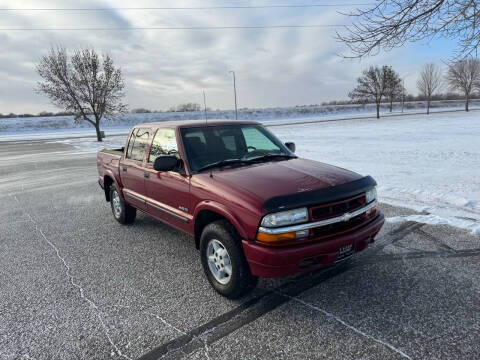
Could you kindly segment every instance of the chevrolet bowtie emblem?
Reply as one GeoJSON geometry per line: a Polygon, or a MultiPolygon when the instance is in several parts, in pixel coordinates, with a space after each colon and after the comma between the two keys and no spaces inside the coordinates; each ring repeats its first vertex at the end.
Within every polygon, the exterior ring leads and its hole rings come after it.
{"type": "Polygon", "coordinates": [[[350,213],[345,213],[344,215],[343,213],[342,220],[343,222],[347,222],[348,221],[352,218],[352,214],[350,213]]]}

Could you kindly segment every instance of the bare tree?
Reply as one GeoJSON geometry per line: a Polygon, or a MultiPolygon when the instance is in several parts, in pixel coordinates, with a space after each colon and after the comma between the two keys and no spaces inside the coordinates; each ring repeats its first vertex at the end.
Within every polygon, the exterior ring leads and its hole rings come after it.
{"type": "Polygon", "coordinates": [[[151,113],[152,111],[148,109],[142,108],[135,108],[130,111],[133,115],[134,114],[151,113]]]}
{"type": "Polygon", "coordinates": [[[465,98],[465,111],[469,111],[469,102],[472,92],[476,89],[480,89],[480,59],[469,58],[464,60],[459,60],[450,65],[446,77],[451,90],[461,91],[465,98]]]}
{"type": "Polygon", "coordinates": [[[430,40],[436,37],[455,40],[458,44],[457,52],[459,57],[464,57],[476,51],[480,44],[480,13],[479,0],[378,0],[369,7],[360,9],[348,14],[353,20],[353,24],[345,26],[344,31],[337,32],[337,39],[345,43],[352,52],[351,57],[361,57],[384,50],[389,50],[403,45],[408,42],[413,42],[421,40],[430,40]]]}
{"type": "Polygon", "coordinates": [[[375,102],[376,106],[376,114],[377,118],[381,118],[379,112],[382,99],[385,94],[386,86],[386,65],[382,68],[371,66],[370,68],[362,72],[362,76],[357,79],[357,85],[349,94],[349,98],[363,102],[375,102]]]}
{"type": "Polygon", "coordinates": [[[199,103],[185,103],[183,104],[179,104],[176,109],[177,112],[190,112],[199,111],[202,109],[199,103]]]}
{"type": "Polygon", "coordinates": [[[442,83],[442,73],[440,69],[433,63],[428,63],[424,65],[424,66],[417,81],[417,88],[422,96],[426,98],[427,104],[427,114],[429,114],[431,99],[433,94],[441,87],[442,83]]]}
{"type": "Polygon", "coordinates": [[[392,112],[393,105],[393,101],[401,96],[403,92],[402,80],[397,72],[395,72],[391,66],[386,66],[383,68],[385,79],[385,94],[389,102],[389,111],[392,112]]]}
{"type": "Polygon", "coordinates": [[[75,122],[86,121],[95,127],[98,141],[102,141],[100,126],[101,119],[117,113],[126,113],[127,107],[121,101],[124,96],[124,91],[125,84],[121,70],[115,67],[111,58],[108,54],[101,57],[92,49],[76,50],[69,60],[65,47],[52,47],[48,55],[42,57],[36,69],[43,81],[38,82],[37,91],[46,95],[54,105],[63,108],[65,112],[73,112],[75,122]]]}

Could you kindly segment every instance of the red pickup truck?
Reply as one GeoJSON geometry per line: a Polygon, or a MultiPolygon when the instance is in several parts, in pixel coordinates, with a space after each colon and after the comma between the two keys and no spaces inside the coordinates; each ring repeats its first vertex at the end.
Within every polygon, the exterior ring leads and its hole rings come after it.
{"type": "Polygon", "coordinates": [[[283,143],[259,123],[243,121],[218,121],[206,123],[202,121],[170,122],[136,125],[128,136],[124,149],[100,151],[97,156],[99,183],[117,221],[123,224],[133,223],[138,209],[193,236],[208,280],[219,293],[230,298],[238,297],[256,285],[258,277],[283,277],[330,265],[366,248],[374,239],[384,223],[384,216],[376,207],[376,182],[369,176],[364,177],[344,169],[295,156],[295,144],[283,143]]]}

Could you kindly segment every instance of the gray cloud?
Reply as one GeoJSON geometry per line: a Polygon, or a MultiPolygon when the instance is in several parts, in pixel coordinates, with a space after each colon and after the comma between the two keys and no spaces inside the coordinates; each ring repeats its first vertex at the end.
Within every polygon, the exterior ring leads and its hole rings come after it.
{"type": "MultiPolygon", "coordinates": [[[[317,103],[328,100],[345,98],[361,70],[371,64],[396,64],[401,72],[414,74],[409,77],[411,84],[423,58],[417,53],[413,56],[409,49],[398,50],[366,61],[344,60],[336,56],[342,49],[333,38],[333,30],[328,28],[311,29],[203,30],[194,31],[180,30],[92,31],[0,31],[0,112],[36,112],[46,109],[54,110],[43,97],[32,92],[38,77],[35,72],[35,65],[52,44],[63,44],[71,49],[89,46],[110,53],[127,78],[127,101],[131,108],[140,107],[163,109],[187,101],[202,102],[201,91],[206,90],[209,106],[213,108],[229,108],[233,106],[231,86],[233,81],[228,71],[232,69],[237,73],[239,106],[244,107],[278,106],[317,103]]],[[[345,21],[334,9],[290,10],[146,11],[64,12],[2,12],[2,27],[84,27],[199,26],[303,24],[330,24],[345,21]]],[[[79,7],[78,2],[22,0],[22,7],[79,7]]],[[[82,2],[81,7],[136,6],[130,0],[111,1],[90,0],[82,2]]],[[[199,6],[196,1],[162,1],[162,6],[199,6]]],[[[18,1],[6,0],[6,7],[18,7],[18,1]]],[[[145,2],[145,6],[158,6],[158,2],[145,2]]]]}

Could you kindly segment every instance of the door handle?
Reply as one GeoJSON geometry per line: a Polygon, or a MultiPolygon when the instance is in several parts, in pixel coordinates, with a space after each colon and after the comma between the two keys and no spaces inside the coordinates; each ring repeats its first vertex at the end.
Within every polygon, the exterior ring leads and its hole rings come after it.
{"type": "Polygon", "coordinates": [[[144,172],[144,178],[148,178],[146,179],[150,178],[150,173],[146,172],[145,174],[144,172]]]}
{"type": "Polygon", "coordinates": [[[127,167],[125,166],[122,167],[123,172],[127,172],[127,167]]]}

